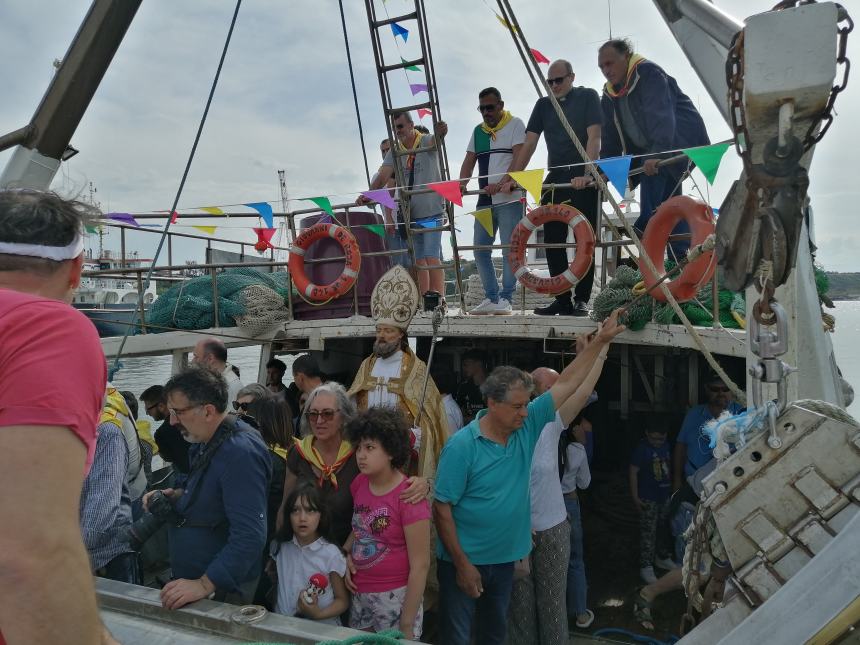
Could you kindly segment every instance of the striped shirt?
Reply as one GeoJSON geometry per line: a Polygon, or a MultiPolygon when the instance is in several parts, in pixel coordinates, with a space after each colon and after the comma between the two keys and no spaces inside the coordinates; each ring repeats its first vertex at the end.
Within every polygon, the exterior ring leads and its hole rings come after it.
{"type": "Polygon", "coordinates": [[[128,465],[128,451],[122,431],[112,423],[103,423],[97,427],[97,440],[92,467],[84,482],[80,506],[80,518],[83,540],[90,558],[92,571],[101,568],[119,555],[134,551],[129,545],[126,536],[132,521],[130,496],[126,476],[128,465]]]}
{"type": "MultiPolygon", "coordinates": [[[[483,130],[481,124],[477,125],[474,129],[467,150],[477,155],[479,177],[478,182],[479,188],[484,189],[490,183],[496,183],[506,174],[513,159],[513,147],[525,142],[525,125],[521,119],[514,116],[506,126],[496,133],[496,138],[492,139],[490,135],[483,130]]],[[[520,190],[509,193],[498,193],[492,197],[482,193],[478,199],[478,207],[485,207],[495,204],[500,204],[518,200],[524,195],[520,190]]]]}

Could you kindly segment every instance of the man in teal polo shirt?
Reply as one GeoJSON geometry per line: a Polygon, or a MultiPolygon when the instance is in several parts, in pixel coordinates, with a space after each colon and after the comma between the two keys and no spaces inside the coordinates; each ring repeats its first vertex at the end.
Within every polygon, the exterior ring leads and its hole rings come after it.
{"type": "Polygon", "coordinates": [[[434,517],[439,537],[437,552],[440,589],[441,641],[449,645],[468,645],[475,615],[477,642],[483,644],[502,643],[505,638],[506,616],[511,592],[514,562],[525,557],[531,551],[529,478],[532,457],[541,429],[555,419],[556,411],[581,386],[601,352],[625,327],[617,324],[617,310],[599,329],[597,335],[563,372],[550,390],[529,402],[533,386],[531,375],[509,365],[496,368],[480,387],[489,405],[470,424],[449,439],[442,451],[437,471],[434,517]]]}

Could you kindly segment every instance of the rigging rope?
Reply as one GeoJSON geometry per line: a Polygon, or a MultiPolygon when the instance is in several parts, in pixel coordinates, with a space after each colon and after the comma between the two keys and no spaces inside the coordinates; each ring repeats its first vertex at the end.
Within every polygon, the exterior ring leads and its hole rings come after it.
{"type": "MultiPolygon", "coordinates": [[[[237,0],[233,15],[215,75],[210,90],[203,114],[177,191],[170,212],[171,214],[175,212],[183,190],[208,114],[220,76],[235,26],[242,1],[237,0]]],[[[128,337],[138,319],[139,313],[143,306],[144,293],[149,287],[154,270],[168,234],[173,217],[169,217],[166,222],[160,239],[145,279],[143,287],[139,293],[138,307],[136,308],[132,318],[132,324],[128,326],[123,336],[115,357],[114,368],[118,368],[121,355],[128,337]]]]}
{"type": "Polygon", "coordinates": [[[356,115],[367,182],[369,186],[370,182],[370,176],[362,122],[360,114],[355,81],[347,30],[343,4],[343,0],[339,0],[339,7],[348,65],[356,115]]]}
{"type": "MultiPolygon", "coordinates": [[[[568,121],[556,97],[547,86],[547,95],[562,125],[568,134],[582,159],[586,161],[586,170],[592,177],[593,181],[603,193],[639,251],[640,261],[644,261],[654,276],[660,274],[645,251],[637,234],[609,190],[606,182],[600,174],[597,167],[588,155],[568,121]]],[[[746,405],[746,394],[729,377],[708,349],[677,301],[671,293],[665,283],[660,283],[660,288],[672,308],[711,367],[729,388],[741,405],[746,405]]],[[[513,26],[523,43],[524,47],[528,50],[528,43],[508,0],[497,0],[503,3],[510,17],[509,23],[513,26]]],[[[535,69],[540,72],[536,62],[532,60],[531,62],[535,69]]]]}

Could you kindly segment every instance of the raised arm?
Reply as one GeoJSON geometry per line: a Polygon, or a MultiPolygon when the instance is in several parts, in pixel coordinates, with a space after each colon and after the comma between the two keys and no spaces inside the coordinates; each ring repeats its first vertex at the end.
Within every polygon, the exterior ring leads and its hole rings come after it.
{"type": "Polygon", "coordinates": [[[572,396],[585,380],[604,348],[608,346],[616,336],[624,331],[626,327],[618,322],[619,310],[615,310],[603,324],[598,326],[597,334],[567,367],[563,370],[558,379],[550,390],[557,411],[565,401],[572,396]]]}
{"type": "Polygon", "coordinates": [[[560,407],[558,411],[565,427],[569,426],[576,417],[585,406],[598,380],[603,368],[608,351],[609,344],[603,346],[587,376],[576,390],[560,407]]]}

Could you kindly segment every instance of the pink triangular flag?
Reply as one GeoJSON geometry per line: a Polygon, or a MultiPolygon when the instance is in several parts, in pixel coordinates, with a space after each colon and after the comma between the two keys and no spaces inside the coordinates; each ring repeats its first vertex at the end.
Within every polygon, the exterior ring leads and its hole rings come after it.
{"type": "Polygon", "coordinates": [[[535,49],[531,49],[532,56],[537,63],[544,63],[549,64],[550,62],[539,50],[535,49]]]}
{"type": "Polygon", "coordinates": [[[432,116],[432,111],[429,109],[423,108],[419,108],[417,111],[418,115],[421,120],[425,116],[432,116]]]}
{"type": "Polygon", "coordinates": [[[390,193],[388,189],[380,189],[376,190],[370,190],[360,193],[364,196],[384,206],[392,209],[396,208],[396,202],[390,193]]]}
{"type": "Polygon", "coordinates": [[[462,206],[462,195],[459,181],[455,180],[451,180],[451,181],[439,182],[427,184],[427,187],[438,193],[447,200],[452,202],[458,206],[462,206]]]}

